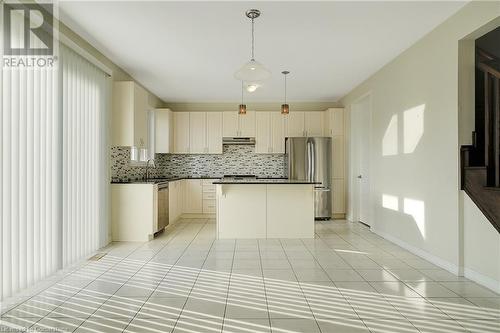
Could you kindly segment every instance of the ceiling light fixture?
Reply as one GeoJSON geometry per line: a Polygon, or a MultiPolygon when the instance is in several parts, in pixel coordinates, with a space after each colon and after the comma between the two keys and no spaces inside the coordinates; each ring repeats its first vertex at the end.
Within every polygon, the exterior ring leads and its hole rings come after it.
{"type": "Polygon", "coordinates": [[[246,103],[245,105],[243,101],[244,91],[244,84],[242,80],[241,93],[241,104],[239,106],[238,114],[243,115],[247,114],[246,113],[246,103]]]}
{"type": "Polygon", "coordinates": [[[271,75],[271,72],[268,70],[261,64],[255,60],[254,53],[254,40],[255,42],[254,33],[254,20],[260,16],[261,12],[256,9],[250,9],[245,12],[246,17],[251,18],[251,24],[252,28],[251,32],[252,36],[251,43],[251,60],[243,65],[234,75],[236,79],[243,81],[250,82],[260,81],[268,79],[271,75]]]}
{"type": "Polygon", "coordinates": [[[246,88],[247,92],[251,92],[250,93],[257,91],[256,90],[259,86],[256,84],[248,84],[246,88]]]}
{"type": "Polygon", "coordinates": [[[284,104],[281,105],[281,114],[285,114],[283,115],[289,114],[290,108],[289,110],[289,105],[288,105],[286,100],[287,98],[287,75],[291,72],[287,71],[282,71],[282,73],[284,76],[284,104]]]}

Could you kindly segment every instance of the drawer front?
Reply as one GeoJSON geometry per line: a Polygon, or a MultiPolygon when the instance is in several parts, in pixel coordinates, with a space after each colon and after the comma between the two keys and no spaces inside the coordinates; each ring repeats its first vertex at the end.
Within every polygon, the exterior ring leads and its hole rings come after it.
{"type": "Polygon", "coordinates": [[[203,186],[209,186],[213,185],[212,183],[216,180],[214,179],[204,179],[202,182],[203,186]]]}
{"type": "Polygon", "coordinates": [[[203,192],[215,192],[216,190],[216,189],[215,185],[204,185],[203,188],[203,192]]]}
{"type": "Polygon", "coordinates": [[[214,200],[203,200],[203,213],[216,213],[216,201],[214,200]]]}
{"type": "Polygon", "coordinates": [[[203,192],[203,200],[215,200],[216,198],[216,193],[214,192],[203,192]]]}

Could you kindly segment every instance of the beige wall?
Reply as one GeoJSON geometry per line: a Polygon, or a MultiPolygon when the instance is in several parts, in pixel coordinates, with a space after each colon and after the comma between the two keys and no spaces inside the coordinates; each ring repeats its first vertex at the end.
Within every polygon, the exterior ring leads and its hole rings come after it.
{"type": "Polygon", "coordinates": [[[464,241],[464,264],[465,268],[464,272],[466,277],[475,280],[499,293],[500,293],[500,234],[496,230],[472,201],[465,192],[462,191],[463,201],[464,241]]]}
{"type": "MultiPolygon", "coordinates": [[[[347,95],[341,101],[348,111],[351,104],[364,94],[372,92],[371,180],[373,213],[373,230],[392,239],[450,271],[459,272],[461,263],[460,251],[463,243],[461,238],[459,194],[459,138],[458,75],[459,41],[500,15],[500,2],[472,2],[419,41],[347,95]],[[382,204],[383,194],[398,198],[399,205],[397,209],[384,208],[382,204]],[[419,117],[423,117],[423,127],[418,127],[419,117]],[[390,122],[397,118],[397,125],[389,126],[390,122]]],[[[463,127],[461,141],[466,139],[467,126],[463,127]]]]}
{"type": "MultiPolygon", "coordinates": [[[[105,56],[85,40],[69,28],[63,23],[59,21],[59,30],[61,34],[62,34],[73,42],[79,47],[90,54],[94,58],[112,71],[112,79],[115,81],[128,81],[132,80],[137,81],[117,65],[110,59],[105,56]]],[[[149,104],[153,107],[160,107],[164,105],[163,101],[155,95],[146,89],[148,92],[148,96],[149,104]]],[[[138,83],[142,86],[139,81],[138,83]]]]}

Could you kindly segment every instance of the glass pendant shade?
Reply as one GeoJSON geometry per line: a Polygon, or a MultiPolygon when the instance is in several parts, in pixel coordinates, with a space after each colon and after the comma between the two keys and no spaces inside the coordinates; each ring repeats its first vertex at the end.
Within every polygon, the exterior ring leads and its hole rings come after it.
{"type": "Polygon", "coordinates": [[[246,114],[246,104],[240,104],[239,107],[238,114],[246,114]]]}
{"type": "Polygon", "coordinates": [[[289,114],[289,104],[282,104],[281,107],[281,114],[289,114]]]}
{"type": "Polygon", "coordinates": [[[253,59],[243,65],[239,70],[235,72],[234,77],[239,80],[249,82],[262,81],[267,79],[271,76],[271,72],[258,62],[253,59]]]}

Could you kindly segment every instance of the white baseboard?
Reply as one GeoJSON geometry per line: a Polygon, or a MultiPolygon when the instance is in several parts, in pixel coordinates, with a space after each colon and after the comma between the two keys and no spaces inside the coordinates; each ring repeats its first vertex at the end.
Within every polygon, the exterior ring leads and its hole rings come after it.
{"type": "Polygon", "coordinates": [[[495,280],[489,277],[483,275],[475,271],[465,267],[464,272],[465,277],[495,292],[500,294],[500,281],[495,280]]]}
{"type": "Polygon", "coordinates": [[[191,219],[211,218],[215,218],[216,214],[212,214],[194,213],[183,213],[180,218],[191,219]]]}
{"type": "Polygon", "coordinates": [[[395,237],[384,232],[381,232],[373,228],[369,229],[376,234],[390,241],[412,253],[432,263],[437,266],[442,268],[458,276],[459,270],[458,266],[443,259],[427,252],[421,249],[407,243],[395,237]]]}

